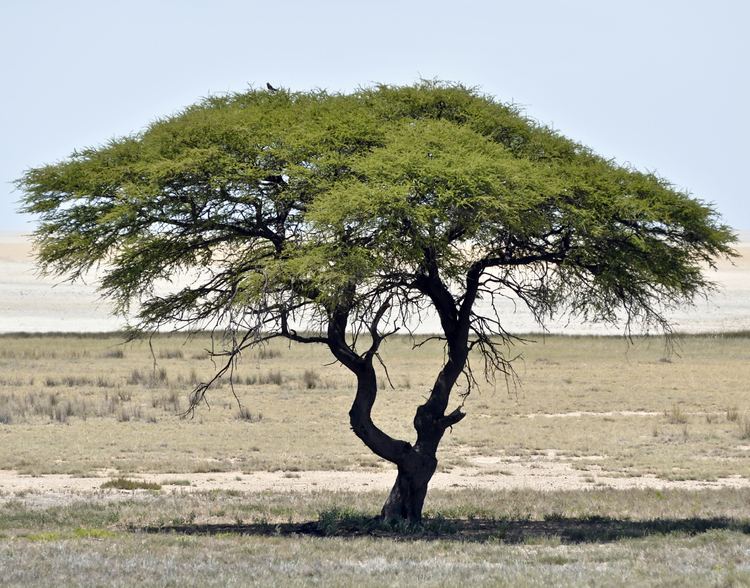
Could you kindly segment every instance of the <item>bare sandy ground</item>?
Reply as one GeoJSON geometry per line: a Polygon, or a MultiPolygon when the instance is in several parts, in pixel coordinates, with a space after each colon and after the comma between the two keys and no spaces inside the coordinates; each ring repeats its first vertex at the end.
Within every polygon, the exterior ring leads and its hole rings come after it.
{"type": "MultiPolygon", "coordinates": [[[[431,483],[431,488],[447,490],[466,489],[500,490],[523,489],[543,491],[575,490],[601,488],[624,489],[644,488],[689,490],[750,487],[750,480],[739,476],[708,480],[664,480],[652,476],[620,477],[609,476],[596,465],[597,457],[559,459],[553,450],[531,458],[505,457],[471,457],[469,466],[437,473],[431,483]],[[582,471],[574,467],[574,461],[586,461],[587,471],[582,471]]],[[[255,493],[267,491],[289,492],[340,491],[384,491],[390,488],[395,478],[395,470],[385,469],[358,471],[240,472],[149,474],[127,475],[129,479],[163,484],[166,491],[171,488],[176,492],[202,492],[214,490],[228,490],[255,493]],[[190,485],[168,485],[175,481],[189,481],[190,485]]],[[[33,476],[21,475],[14,471],[0,470],[0,502],[21,499],[28,504],[40,506],[59,505],[82,499],[107,501],[125,498],[142,491],[101,490],[102,483],[115,476],[117,472],[99,472],[96,477],[78,477],[67,475],[49,475],[33,476]]]]}
{"type": "Polygon", "coordinates": [[[95,276],[91,276],[89,283],[61,283],[61,279],[39,276],[34,260],[30,240],[19,235],[0,234],[0,332],[35,332],[56,331],[79,332],[113,331],[124,327],[124,320],[111,317],[111,307],[101,300],[94,285],[95,276]]]}

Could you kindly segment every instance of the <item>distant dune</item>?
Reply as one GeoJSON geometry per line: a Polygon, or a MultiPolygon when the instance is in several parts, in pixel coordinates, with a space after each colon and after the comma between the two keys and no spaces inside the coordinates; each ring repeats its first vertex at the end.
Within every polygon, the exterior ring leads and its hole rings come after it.
{"type": "MultiPolygon", "coordinates": [[[[127,323],[124,319],[111,316],[111,307],[98,296],[95,275],[86,283],[60,283],[59,279],[43,278],[38,275],[29,238],[18,234],[0,234],[0,332],[16,332],[20,331],[41,332],[51,331],[84,332],[111,331],[121,329],[127,323]]],[[[741,234],[742,241],[737,248],[741,256],[732,262],[720,261],[717,272],[711,272],[710,276],[722,289],[708,301],[699,301],[695,307],[683,309],[672,315],[677,330],[687,332],[700,332],[750,330],[750,234],[741,234]]],[[[505,327],[512,332],[535,332],[541,329],[526,313],[515,311],[512,303],[508,302],[502,313],[506,318],[505,327]]],[[[580,333],[616,333],[620,331],[605,328],[600,325],[561,322],[547,324],[550,332],[580,333]]],[[[420,327],[420,332],[434,332],[438,326],[434,319],[427,318],[420,327]]]]}

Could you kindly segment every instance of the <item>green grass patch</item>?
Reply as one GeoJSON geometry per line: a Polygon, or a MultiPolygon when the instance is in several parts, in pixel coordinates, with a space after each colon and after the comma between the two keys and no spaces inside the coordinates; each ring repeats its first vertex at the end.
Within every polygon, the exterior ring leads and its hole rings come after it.
{"type": "Polygon", "coordinates": [[[142,489],[145,490],[153,490],[157,491],[161,489],[161,485],[157,483],[153,483],[123,478],[117,478],[108,481],[101,485],[101,489],[135,490],[142,489]]]}
{"type": "Polygon", "coordinates": [[[117,533],[107,529],[97,528],[78,528],[73,530],[59,531],[49,531],[29,534],[25,536],[25,539],[36,542],[45,541],[55,541],[75,539],[109,539],[117,536],[117,533]]]}
{"type": "Polygon", "coordinates": [[[457,529],[455,523],[446,519],[440,515],[424,518],[421,523],[415,524],[399,521],[388,521],[346,508],[335,508],[320,512],[317,524],[317,531],[325,536],[387,535],[422,536],[441,536],[455,534],[457,529]]]}

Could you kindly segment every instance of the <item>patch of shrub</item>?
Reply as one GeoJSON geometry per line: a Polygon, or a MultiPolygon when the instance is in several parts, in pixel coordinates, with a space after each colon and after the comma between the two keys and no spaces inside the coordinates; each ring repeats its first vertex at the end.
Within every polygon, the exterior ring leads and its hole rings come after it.
{"type": "Polygon", "coordinates": [[[181,402],[179,393],[175,390],[171,390],[168,394],[163,394],[159,396],[154,396],[151,403],[153,408],[160,408],[167,412],[176,413],[181,411],[181,402]]]}
{"type": "Polygon", "coordinates": [[[142,414],[141,407],[136,405],[137,406],[126,407],[122,407],[117,415],[117,422],[128,422],[132,420],[141,420],[142,414]]]}

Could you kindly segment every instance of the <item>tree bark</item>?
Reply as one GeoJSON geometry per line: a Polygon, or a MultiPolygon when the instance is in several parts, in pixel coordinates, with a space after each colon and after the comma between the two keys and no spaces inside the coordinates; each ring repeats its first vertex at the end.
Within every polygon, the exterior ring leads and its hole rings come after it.
{"type": "Polygon", "coordinates": [[[436,380],[433,392],[426,403],[418,407],[414,419],[414,426],[417,432],[417,441],[413,446],[408,442],[392,438],[374,424],[371,417],[371,411],[377,395],[377,380],[371,364],[359,367],[357,371],[357,393],[349,413],[352,430],[369,449],[379,456],[395,464],[398,472],[395,483],[381,511],[381,519],[417,523],[421,521],[423,507],[429,483],[437,468],[438,462],[436,455],[439,444],[446,430],[464,418],[465,414],[458,408],[446,415],[444,405],[456,378],[456,365],[449,363],[436,380]]]}
{"type": "Polygon", "coordinates": [[[414,446],[397,462],[398,472],[396,481],[381,511],[381,518],[388,520],[404,520],[410,523],[421,522],[423,506],[429,483],[436,470],[438,462],[436,457],[437,449],[446,430],[463,419],[465,414],[458,408],[446,415],[445,411],[450,393],[465,363],[466,355],[459,356],[459,364],[450,359],[441,371],[436,380],[429,398],[425,403],[417,408],[414,420],[414,427],[417,432],[417,440],[414,446]]]}
{"type": "Polygon", "coordinates": [[[377,377],[370,361],[359,367],[357,373],[357,390],[353,404],[349,412],[351,428],[360,440],[372,451],[377,455],[393,463],[400,464],[412,449],[411,443],[393,438],[377,427],[372,420],[371,413],[377,394],[377,377]]]}
{"type": "Polygon", "coordinates": [[[414,419],[414,426],[418,433],[416,445],[390,437],[376,426],[371,419],[371,410],[377,395],[377,381],[371,365],[357,372],[358,380],[357,393],[349,414],[352,430],[375,454],[397,465],[398,473],[392,490],[381,511],[381,517],[386,520],[414,523],[421,521],[423,507],[429,483],[436,470],[438,462],[436,455],[438,445],[447,427],[459,421],[464,415],[457,410],[446,416],[428,403],[418,408],[414,419]]]}
{"type": "Polygon", "coordinates": [[[437,467],[437,460],[434,452],[425,451],[417,446],[407,455],[402,463],[398,465],[398,474],[394,485],[381,511],[381,518],[390,521],[405,521],[409,523],[419,523],[422,518],[422,511],[429,483],[437,467]]]}

